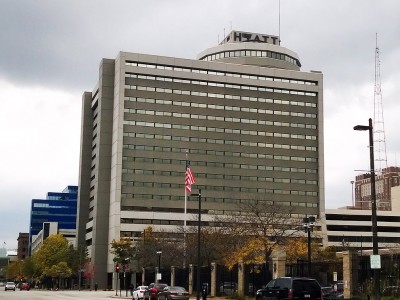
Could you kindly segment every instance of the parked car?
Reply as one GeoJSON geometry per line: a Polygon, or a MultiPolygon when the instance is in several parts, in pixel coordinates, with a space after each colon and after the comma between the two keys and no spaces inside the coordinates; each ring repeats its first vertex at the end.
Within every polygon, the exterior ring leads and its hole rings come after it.
{"type": "Polygon", "coordinates": [[[158,295],[158,300],[189,300],[189,294],[184,287],[178,286],[166,286],[158,295]]]}
{"type": "Polygon", "coordinates": [[[233,282],[223,282],[220,284],[219,291],[221,295],[231,295],[237,291],[237,283],[233,282]]]}
{"type": "Polygon", "coordinates": [[[11,290],[15,291],[16,289],[16,284],[13,282],[7,282],[5,285],[5,291],[10,290],[11,290]]]}
{"type": "Polygon", "coordinates": [[[309,278],[301,277],[280,277],[270,281],[265,288],[258,290],[256,294],[256,300],[278,299],[296,299],[319,300],[323,299],[321,287],[317,280],[309,278]]]}
{"type": "Polygon", "coordinates": [[[147,286],[140,286],[136,287],[137,288],[133,290],[133,292],[132,299],[136,300],[143,299],[144,297],[144,291],[149,287],[147,286]]]}
{"type": "Polygon", "coordinates": [[[338,282],[333,285],[333,292],[332,299],[339,300],[344,299],[344,286],[343,282],[338,282]]]}
{"type": "Polygon", "coordinates": [[[324,300],[328,300],[333,299],[334,291],[332,286],[323,286],[325,287],[321,287],[322,292],[322,296],[324,300]]]}
{"type": "Polygon", "coordinates": [[[163,283],[151,283],[145,290],[143,294],[143,299],[146,300],[158,300],[158,293],[162,291],[164,288],[168,286],[167,284],[163,283]]]}
{"type": "Polygon", "coordinates": [[[389,286],[385,288],[384,287],[382,294],[384,296],[399,296],[400,294],[400,286],[389,286]]]}
{"type": "Polygon", "coordinates": [[[29,291],[30,289],[30,284],[25,282],[24,282],[20,284],[19,287],[20,290],[25,290],[29,291]]]}

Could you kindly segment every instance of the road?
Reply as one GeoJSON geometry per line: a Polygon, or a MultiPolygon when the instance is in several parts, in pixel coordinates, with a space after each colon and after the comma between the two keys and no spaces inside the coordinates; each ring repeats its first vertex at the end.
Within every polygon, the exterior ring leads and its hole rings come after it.
{"type": "Polygon", "coordinates": [[[17,289],[16,291],[4,291],[4,287],[0,291],[0,299],[5,299],[9,300],[16,299],[42,300],[50,299],[52,300],[63,299],[67,299],[71,300],[75,299],[84,300],[88,300],[95,299],[99,300],[126,299],[131,299],[125,297],[126,293],[122,291],[120,299],[119,294],[119,290],[117,298],[115,295],[115,291],[74,291],[69,290],[61,291],[33,290],[27,291],[21,291],[17,289]]]}

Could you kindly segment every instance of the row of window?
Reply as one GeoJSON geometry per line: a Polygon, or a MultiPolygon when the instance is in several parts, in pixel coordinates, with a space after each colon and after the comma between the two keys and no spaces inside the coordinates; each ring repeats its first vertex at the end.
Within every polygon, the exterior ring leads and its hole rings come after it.
{"type": "MultiPolygon", "coordinates": [[[[253,147],[269,148],[280,149],[308,151],[317,151],[317,147],[311,146],[295,145],[271,143],[256,142],[244,141],[231,140],[219,139],[203,138],[171,135],[151,134],[134,132],[127,132],[128,130],[124,129],[124,136],[128,137],[149,139],[164,140],[184,142],[193,142],[213,144],[228,145],[233,145],[253,147]]],[[[127,125],[135,125],[147,127],[154,127],[154,123],[148,122],[139,122],[129,121],[127,125]]]]}
{"type": "MultiPolygon", "coordinates": [[[[191,161],[192,166],[199,166],[210,167],[223,168],[242,169],[249,170],[254,169],[252,170],[275,171],[280,172],[303,173],[317,174],[317,169],[305,168],[288,167],[265,165],[256,165],[228,163],[205,161],[191,161]]],[[[182,165],[182,160],[168,159],[157,158],[141,157],[123,156],[122,159],[123,161],[132,162],[141,162],[163,164],[178,165],[182,165]]]]}
{"type": "MultiPolygon", "coordinates": [[[[239,96],[227,94],[212,93],[201,91],[197,91],[174,89],[167,88],[148,86],[139,86],[135,85],[125,84],[125,88],[129,90],[136,90],[143,91],[156,92],[170,94],[187,95],[212,98],[227,99],[231,99],[235,100],[239,96]]],[[[298,95],[312,96],[316,96],[316,92],[303,92],[287,90],[258,87],[251,88],[246,89],[240,87],[247,87],[238,84],[236,88],[243,90],[249,90],[265,92],[270,92],[287,94],[298,95]]],[[[257,99],[269,99],[267,98],[263,98],[257,97],[257,99]]],[[[317,104],[313,104],[315,108],[317,104]]]]}
{"type": "MultiPolygon", "coordinates": [[[[303,91],[272,88],[253,86],[235,84],[231,84],[220,82],[200,81],[196,80],[168,77],[130,73],[126,73],[124,78],[131,78],[169,82],[194,85],[236,89],[243,90],[249,90],[265,92],[270,92],[306,96],[317,96],[316,92],[303,91]]],[[[241,100],[265,103],[271,103],[269,98],[257,97],[243,96],[243,100],[239,95],[212,93],[206,93],[205,91],[183,90],[167,88],[162,88],[156,91],[165,93],[185,95],[202,96],[206,96],[216,98],[223,98],[233,100],[241,100]]],[[[311,107],[316,107],[316,103],[300,101],[292,101],[291,105],[311,107]]],[[[274,103],[280,103],[277,98],[274,103]]],[[[126,82],[126,87],[131,85],[126,82]]],[[[280,100],[283,101],[289,101],[285,100],[280,100]]]]}
{"type": "Polygon", "coordinates": [[[301,68],[301,65],[299,61],[291,56],[284,54],[272,51],[264,50],[236,50],[234,51],[224,51],[217,53],[204,56],[200,60],[208,61],[212,61],[224,58],[237,57],[262,57],[269,58],[286,61],[301,68]]]}
{"type": "MultiPolygon", "coordinates": [[[[284,195],[309,196],[318,196],[318,192],[313,191],[291,190],[272,189],[258,188],[240,187],[234,186],[236,187],[226,186],[219,186],[205,185],[203,190],[214,191],[236,192],[249,193],[275,194],[284,195]]],[[[141,187],[149,188],[172,189],[179,189],[183,187],[183,184],[166,183],[162,183],[151,181],[152,182],[134,181],[122,180],[122,186],[126,186],[141,187]]]]}
{"type": "MultiPolygon", "coordinates": [[[[360,245],[363,243],[371,243],[372,241],[372,237],[359,235],[355,236],[347,236],[343,237],[342,235],[340,236],[334,236],[328,235],[328,242],[348,243],[351,242],[359,243],[360,245]]],[[[394,237],[390,237],[384,236],[379,235],[377,238],[378,243],[381,244],[394,243],[398,244],[395,247],[400,243],[400,239],[398,236],[394,237]]],[[[371,230],[370,230],[365,233],[369,235],[371,230]]],[[[362,232],[359,233],[362,234],[362,232]]]]}
{"type": "MultiPolygon", "coordinates": [[[[190,102],[175,100],[158,99],[148,98],[137,98],[137,100],[130,100],[133,101],[151,103],[165,104],[170,105],[190,107],[201,108],[206,108],[223,110],[232,111],[238,111],[251,112],[266,113],[261,110],[256,111],[250,107],[235,106],[214,104],[210,104],[195,102],[190,102]]],[[[241,104],[245,104],[244,100],[245,101],[264,103],[295,106],[304,107],[317,107],[317,104],[309,102],[290,100],[275,99],[269,98],[247,96],[231,95],[226,94],[225,97],[227,99],[239,100],[241,104]]],[[[206,97],[210,93],[203,92],[191,92],[198,96],[206,97]]],[[[125,100],[129,100],[129,97],[125,97],[125,100]]],[[[181,91],[180,89],[175,91],[181,91]]]]}
{"type": "MultiPolygon", "coordinates": [[[[208,116],[184,113],[174,113],[174,117],[182,117],[194,119],[213,120],[228,122],[242,123],[275,126],[298,128],[314,129],[318,126],[312,124],[296,123],[276,121],[242,118],[238,118],[218,116],[208,116]]],[[[316,118],[316,114],[309,114],[297,112],[289,112],[277,110],[254,109],[246,108],[243,109],[238,107],[230,107],[235,110],[244,112],[245,111],[253,112],[263,114],[288,115],[298,117],[316,118]]],[[[125,101],[136,102],[154,103],[169,106],[174,105],[191,106],[189,102],[166,100],[161,99],[145,98],[125,97],[125,101]],[[187,103],[188,105],[181,105],[187,103]]],[[[148,110],[148,114],[173,117],[173,112],[167,111],[156,111],[148,110]]],[[[225,106],[215,105],[209,105],[203,104],[203,108],[216,109],[223,109],[225,106]]],[[[125,112],[135,113],[135,109],[125,109],[125,112]]],[[[136,110],[143,114],[147,114],[145,110],[136,110]]],[[[200,107],[201,104],[196,103],[200,107]]]]}
{"type": "MultiPolygon", "coordinates": [[[[185,221],[175,220],[153,219],[146,219],[126,218],[121,218],[121,223],[124,224],[137,224],[166,225],[183,226],[185,221]]],[[[195,221],[187,221],[187,225],[190,226],[197,226],[199,222],[195,221]]],[[[209,222],[207,221],[202,221],[201,224],[203,226],[209,226],[209,222]]]]}
{"type": "MultiPolygon", "coordinates": [[[[154,194],[131,194],[123,193],[123,197],[125,198],[141,200],[169,200],[185,202],[185,196],[177,196],[154,194]]],[[[219,203],[223,203],[236,205],[235,212],[239,213],[238,209],[240,205],[249,201],[249,200],[229,198],[222,198],[208,197],[202,197],[202,202],[219,203]]],[[[317,208],[319,203],[313,202],[282,201],[263,201],[267,203],[265,204],[293,207],[298,207],[317,208]]],[[[163,207],[163,208],[151,206],[152,207],[144,207],[141,209],[136,206],[125,206],[120,209],[124,211],[131,210],[147,211],[158,212],[170,212],[177,213],[176,208],[163,207]]],[[[209,210],[204,213],[219,215],[225,214],[226,210],[209,210]]],[[[197,197],[188,197],[187,201],[199,202],[197,197]]],[[[191,213],[196,213],[199,211],[197,209],[191,213]]],[[[180,212],[183,213],[183,207],[180,212]]],[[[229,211],[230,215],[233,211],[229,211]]],[[[190,209],[187,210],[190,212],[190,209]]]]}
{"type": "MultiPolygon", "coordinates": [[[[213,156],[235,157],[256,158],[263,159],[286,160],[296,161],[317,162],[317,159],[312,157],[304,157],[292,156],[276,155],[261,153],[251,153],[241,152],[221,151],[211,150],[199,149],[190,149],[190,154],[197,154],[213,156]]],[[[140,150],[162,152],[185,153],[189,152],[187,148],[170,147],[166,147],[146,145],[136,144],[134,145],[130,144],[126,144],[128,149],[135,150],[140,150]]]]}
{"type": "Polygon", "coordinates": [[[233,77],[260,80],[272,81],[292,83],[296,84],[311,85],[316,85],[318,84],[314,81],[301,80],[299,79],[285,78],[273,76],[266,76],[251,74],[235,73],[222,71],[218,71],[203,69],[193,68],[189,68],[178,66],[167,65],[159,64],[153,64],[140,62],[130,61],[126,61],[126,65],[131,66],[135,66],[145,68],[176,71],[183,72],[187,72],[203,74],[233,77]]]}
{"type": "MultiPolygon", "coordinates": [[[[277,183],[298,184],[317,185],[317,181],[315,180],[296,179],[290,178],[263,177],[257,176],[231,175],[224,174],[220,174],[202,173],[196,172],[196,178],[214,179],[227,180],[231,180],[261,182],[273,182],[277,183]]],[[[183,173],[185,172],[167,171],[156,170],[142,169],[132,169],[122,168],[122,174],[150,175],[172,177],[178,177],[180,178],[184,176],[183,173]]]]}
{"type": "Polygon", "coordinates": [[[71,199],[71,206],[61,205],[57,205],[46,203],[42,203],[34,202],[33,205],[34,208],[51,208],[60,209],[71,208],[76,207],[76,198],[75,200],[71,199]]]}
{"type": "MultiPolygon", "coordinates": [[[[244,112],[257,113],[263,115],[265,114],[270,115],[282,115],[286,116],[299,117],[316,118],[316,114],[310,114],[310,113],[287,111],[256,108],[239,107],[209,104],[196,104],[197,105],[192,105],[192,107],[195,106],[199,107],[202,106],[209,109],[219,109],[225,111],[238,111],[244,112]]],[[[233,119],[236,119],[231,117],[231,118],[219,116],[208,116],[184,113],[173,112],[169,111],[159,111],[155,112],[151,110],[143,111],[142,114],[165,116],[184,117],[196,119],[200,119],[219,120],[223,121],[228,119],[232,119],[228,121],[234,122],[233,119]],[[207,117],[213,117],[211,119],[207,117]],[[193,117],[190,116],[193,115],[193,117]]],[[[161,100],[162,104],[165,104],[169,106],[174,105],[174,101],[166,100],[161,100]]],[[[128,109],[124,112],[140,113],[140,109],[128,109]]],[[[236,122],[240,122],[240,118],[236,118],[238,121],[236,122]]],[[[190,107],[190,102],[185,102],[189,104],[190,107]]],[[[178,102],[182,103],[181,101],[178,102]]]]}
{"type": "MultiPolygon", "coordinates": [[[[281,138],[285,138],[307,140],[317,140],[317,136],[313,135],[293,134],[286,133],[265,131],[245,130],[229,128],[212,127],[166,123],[153,122],[135,121],[124,121],[124,124],[128,125],[172,129],[179,129],[195,131],[214,132],[258,136],[264,136],[281,138]]],[[[136,109],[125,109],[123,112],[144,115],[171,116],[175,118],[192,118],[192,116],[200,116],[191,114],[172,112],[167,112],[150,110],[136,109]]],[[[242,118],[220,117],[211,116],[202,116],[207,120],[211,121],[218,120],[216,121],[233,122],[248,124],[251,120],[242,118]]]]}

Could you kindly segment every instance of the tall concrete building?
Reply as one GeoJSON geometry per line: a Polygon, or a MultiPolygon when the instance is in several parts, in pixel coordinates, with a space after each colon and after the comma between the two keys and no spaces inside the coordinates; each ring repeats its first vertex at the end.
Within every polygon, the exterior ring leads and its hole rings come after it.
{"type": "MultiPolygon", "coordinates": [[[[95,272],[94,277],[100,288],[112,287],[114,265],[110,251],[110,242],[121,237],[138,238],[146,227],[152,226],[156,229],[172,230],[184,223],[185,194],[184,190],[186,154],[190,160],[196,182],[192,187],[194,193],[201,189],[205,216],[238,209],[238,203],[251,200],[268,201],[269,205],[281,204],[290,208],[294,218],[309,215],[320,217],[324,209],[323,90],[323,77],[320,71],[302,72],[298,54],[281,46],[278,36],[233,31],[219,44],[200,53],[197,59],[188,59],[122,52],[114,59],[103,59],[100,64],[98,81],[93,91],[83,93],[78,210],[78,244],[86,243],[95,272]]],[[[197,197],[188,197],[187,214],[197,213],[197,197]]]]}

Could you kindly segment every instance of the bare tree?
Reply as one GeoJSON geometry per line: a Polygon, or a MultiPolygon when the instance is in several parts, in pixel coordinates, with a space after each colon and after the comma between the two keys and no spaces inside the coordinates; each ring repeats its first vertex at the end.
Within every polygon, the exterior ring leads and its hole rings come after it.
{"type": "MultiPolygon", "coordinates": [[[[212,262],[222,263],[228,267],[232,267],[240,260],[246,263],[265,264],[269,259],[274,249],[278,247],[283,247],[288,238],[301,235],[302,221],[292,216],[292,211],[290,207],[277,204],[270,201],[256,200],[245,202],[230,212],[225,211],[225,215],[214,215],[210,221],[203,220],[200,235],[200,263],[207,266],[212,262]]],[[[162,234],[153,232],[147,236],[142,246],[139,246],[141,260],[149,263],[152,259],[148,255],[154,252],[159,248],[167,255],[163,260],[164,264],[180,266],[186,262],[186,264],[197,262],[198,236],[198,226],[187,226],[184,234],[184,227],[178,227],[173,238],[166,238],[162,234]]],[[[198,216],[193,216],[194,224],[198,216]]]]}
{"type": "Polygon", "coordinates": [[[290,207],[277,204],[270,201],[255,200],[242,203],[237,210],[225,215],[215,217],[215,223],[229,238],[231,249],[234,251],[226,252],[224,258],[225,264],[229,267],[237,263],[239,259],[246,263],[255,262],[259,263],[268,261],[274,249],[285,244],[288,238],[298,236],[302,227],[300,219],[292,217],[290,207]]]}

